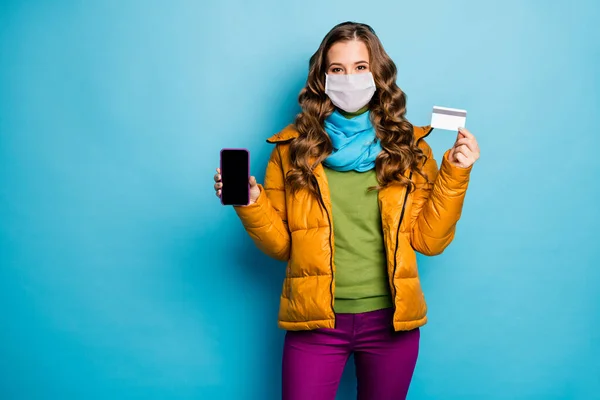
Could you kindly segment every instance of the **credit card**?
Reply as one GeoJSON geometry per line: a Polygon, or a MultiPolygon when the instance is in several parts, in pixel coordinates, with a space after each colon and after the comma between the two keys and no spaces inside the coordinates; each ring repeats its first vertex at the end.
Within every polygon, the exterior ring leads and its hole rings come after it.
{"type": "Polygon", "coordinates": [[[431,121],[431,127],[438,129],[457,131],[459,127],[465,127],[467,114],[466,110],[451,108],[436,106],[434,106],[433,109],[431,121]]]}

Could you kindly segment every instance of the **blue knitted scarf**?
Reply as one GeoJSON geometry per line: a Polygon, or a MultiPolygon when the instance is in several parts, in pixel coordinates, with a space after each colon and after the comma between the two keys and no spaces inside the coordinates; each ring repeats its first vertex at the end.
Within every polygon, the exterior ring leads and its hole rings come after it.
{"type": "Polygon", "coordinates": [[[354,170],[360,172],[364,172],[375,168],[375,160],[382,148],[379,141],[376,137],[375,130],[370,119],[370,112],[368,111],[352,118],[347,118],[341,114],[337,109],[325,121],[324,127],[332,142],[334,150],[323,162],[326,167],[338,171],[347,171],[354,170]]]}

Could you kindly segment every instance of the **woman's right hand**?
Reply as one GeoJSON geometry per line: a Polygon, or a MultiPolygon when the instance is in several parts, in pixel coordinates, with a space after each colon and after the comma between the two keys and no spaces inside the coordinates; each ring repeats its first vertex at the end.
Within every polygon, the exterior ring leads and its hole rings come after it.
{"type": "MultiPolygon", "coordinates": [[[[249,177],[250,193],[250,200],[249,204],[254,204],[258,198],[260,194],[260,190],[254,176],[249,177]]],[[[214,180],[215,182],[214,187],[217,197],[221,198],[221,192],[223,185],[221,178],[221,173],[219,168],[217,168],[216,171],[217,172],[214,176],[214,180]]]]}

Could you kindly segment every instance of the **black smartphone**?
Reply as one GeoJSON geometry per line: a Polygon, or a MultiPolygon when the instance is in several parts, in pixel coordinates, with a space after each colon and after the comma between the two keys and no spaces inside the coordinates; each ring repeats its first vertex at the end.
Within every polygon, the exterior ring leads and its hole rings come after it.
{"type": "Polygon", "coordinates": [[[222,149],[220,155],[220,167],[222,183],[221,196],[221,203],[224,205],[232,205],[237,206],[249,204],[250,198],[249,182],[250,172],[249,151],[246,149],[227,148],[229,149],[222,149]]]}

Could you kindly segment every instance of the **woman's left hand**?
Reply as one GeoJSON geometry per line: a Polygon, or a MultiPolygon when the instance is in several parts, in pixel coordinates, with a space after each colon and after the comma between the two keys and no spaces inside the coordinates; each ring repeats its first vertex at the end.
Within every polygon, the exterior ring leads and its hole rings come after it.
{"type": "Polygon", "coordinates": [[[448,157],[451,164],[457,167],[463,168],[467,168],[471,166],[479,159],[480,155],[479,147],[474,135],[464,128],[459,128],[459,129],[456,141],[451,149],[448,157]]]}

